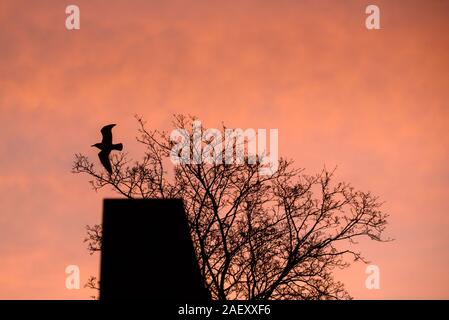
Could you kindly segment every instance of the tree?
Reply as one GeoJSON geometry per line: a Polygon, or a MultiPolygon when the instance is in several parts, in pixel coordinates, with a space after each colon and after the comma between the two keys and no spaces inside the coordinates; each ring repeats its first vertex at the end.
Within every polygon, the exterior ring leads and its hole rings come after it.
{"type": "MultiPolygon", "coordinates": [[[[112,157],[113,169],[112,175],[96,170],[93,163],[83,154],[76,154],[72,172],[88,174],[92,178],[90,182],[95,191],[109,186],[119,194],[127,198],[182,198],[187,212],[190,230],[204,283],[214,299],[344,299],[351,298],[342,283],[334,279],[332,273],[334,269],[348,267],[350,259],[367,262],[359,251],[353,249],[358,239],[364,237],[380,242],[390,240],[382,238],[388,215],[381,210],[382,203],[370,193],[357,190],[346,182],[335,182],[334,171],[323,170],[315,175],[307,175],[303,169],[294,168],[293,161],[280,158],[278,170],[270,175],[259,175],[259,169],[263,165],[261,159],[251,160],[247,154],[243,163],[179,163],[174,165],[168,160],[176,143],[165,131],[147,130],[145,121],[137,117],[140,129],[137,140],[146,148],[143,160],[132,162],[124,152],[112,157]]],[[[91,253],[101,250],[101,226],[87,227],[88,235],[86,239],[91,253]]],[[[192,123],[195,118],[178,115],[173,120],[174,127],[185,130],[188,141],[193,140],[192,123]]],[[[96,287],[95,278],[91,278],[89,286],[96,287]]],[[[205,143],[214,144],[213,138],[205,143]]],[[[195,147],[193,142],[190,147],[192,152],[195,147]]]]}

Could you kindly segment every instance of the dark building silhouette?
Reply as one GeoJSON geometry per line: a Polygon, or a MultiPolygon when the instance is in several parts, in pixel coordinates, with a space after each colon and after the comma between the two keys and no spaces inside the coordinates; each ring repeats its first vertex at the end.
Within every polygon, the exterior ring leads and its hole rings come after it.
{"type": "Polygon", "coordinates": [[[148,199],[105,199],[103,215],[103,238],[101,255],[100,300],[128,299],[145,299],[183,301],[209,301],[209,295],[203,284],[189,231],[182,200],[148,199]]]}

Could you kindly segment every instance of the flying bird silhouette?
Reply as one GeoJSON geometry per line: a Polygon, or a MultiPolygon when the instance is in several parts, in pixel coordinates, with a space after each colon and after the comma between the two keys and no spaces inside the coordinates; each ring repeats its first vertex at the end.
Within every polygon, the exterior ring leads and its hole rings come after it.
{"type": "Polygon", "coordinates": [[[92,147],[96,147],[101,150],[98,154],[100,161],[109,174],[112,174],[112,168],[109,156],[112,150],[116,150],[120,151],[123,150],[123,143],[115,144],[112,143],[112,128],[117,124],[110,124],[105,126],[101,129],[102,137],[102,142],[92,145],[92,147]]]}

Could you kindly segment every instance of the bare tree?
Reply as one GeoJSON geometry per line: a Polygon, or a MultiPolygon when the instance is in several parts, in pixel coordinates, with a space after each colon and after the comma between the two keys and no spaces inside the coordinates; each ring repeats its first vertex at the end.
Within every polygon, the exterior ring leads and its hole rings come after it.
{"type": "MultiPolygon", "coordinates": [[[[92,178],[90,182],[95,191],[109,185],[122,196],[129,198],[182,198],[187,212],[190,229],[204,282],[214,299],[346,299],[351,298],[342,283],[335,280],[332,274],[334,268],[347,268],[351,259],[367,262],[354,245],[359,238],[366,237],[376,241],[389,241],[382,237],[388,215],[381,211],[381,202],[370,193],[356,190],[349,184],[342,182],[334,182],[334,171],[323,170],[316,175],[306,175],[302,169],[294,169],[292,161],[280,159],[278,170],[269,175],[258,174],[262,163],[259,159],[251,162],[247,154],[243,163],[181,163],[173,165],[168,160],[175,144],[167,133],[156,130],[147,130],[145,122],[141,118],[137,118],[140,127],[138,140],[145,148],[145,154],[142,161],[131,162],[124,153],[112,157],[113,173],[98,172],[85,155],[76,154],[73,168],[73,173],[86,173],[92,178]]],[[[101,226],[88,227],[88,248],[91,253],[101,250],[101,226]]],[[[183,129],[189,142],[193,139],[192,124],[194,117],[174,116],[174,128],[183,129]]],[[[90,287],[97,287],[95,279],[91,280],[90,287]]],[[[214,144],[213,138],[205,143],[214,144]]]]}

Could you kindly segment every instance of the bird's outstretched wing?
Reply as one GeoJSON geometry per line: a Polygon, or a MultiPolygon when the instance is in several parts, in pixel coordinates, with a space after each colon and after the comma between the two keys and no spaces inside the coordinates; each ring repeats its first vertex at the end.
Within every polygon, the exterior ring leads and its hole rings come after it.
{"type": "Polygon", "coordinates": [[[110,174],[112,174],[112,167],[109,158],[110,151],[103,151],[105,150],[101,151],[98,154],[100,161],[108,172],[110,174]]]}
{"type": "Polygon", "coordinates": [[[112,144],[112,128],[117,124],[111,124],[104,126],[101,130],[101,132],[103,137],[102,142],[104,144],[112,144]]]}

